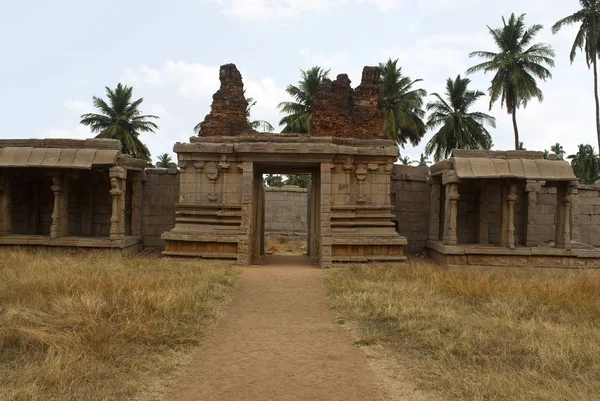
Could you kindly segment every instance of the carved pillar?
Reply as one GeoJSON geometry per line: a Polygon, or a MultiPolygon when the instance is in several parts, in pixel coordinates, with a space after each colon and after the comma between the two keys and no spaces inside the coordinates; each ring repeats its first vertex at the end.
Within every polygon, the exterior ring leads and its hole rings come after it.
{"type": "Polygon", "coordinates": [[[508,194],[506,199],[507,203],[507,245],[510,250],[515,249],[516,246],[515,241],[515,203],[518,198],[516,190],[517,189],[516,185],[509,185],[509,189],[508,194]]]}
{"type": "Polygon", "coordinates": [[[458,182],[446,183],[445,215],[443,243],[446,245],[454,245],[458,244],[457,230],[458,210],[458,201],[460,197],[458,187],[458,182]]]}
{"type": "Polygon", "coordinates": [[[11,191],[11,183],[7,171],[5,171],[1,178],[0,185],[0,235],[4,236],[12,234],[12,209],[11,200],[12,196],[11,191]]]}
{"type": "Polygon", "coordinates": [[[252,262],[252,257],[257,258],[261,255],[252,255],[254,246],[254,236],[257,235],[256,230],[256,225],[253,221],[255,212],[252,208],[262,206],[254,204],[253,199],[255,192],[254,187],[255,183],[254,170],[254,162],[246,161],[238,165],[238,169],[241,170],[242,177],[241,184],[241,209],[240,236],[238,241],[237,258],[237,263],[241,265],[248,265],[252,262]]]}
{"type": "Polygon", "coordinates": [[[573,196],[573,186],[563,187],[557,187],[557,202],[555,234],[555,248],[571,249],[571,217],[570,219],[573,196]]]}
{"type": "Polygon", "coordinates": [[[536,227],[537,217],[537,195],[541,190],[541,188],[544,182],[536,181],[532,181],[528,180],[525,188],[527,195],[528,207],[527,220],[526,246],[530,247],[534,247],[538,245],[538,240],[536,227]]]}
{"type": "Polygon", "coordinates": [[[94,198],[94,189],[96,182],[96,171],[91,171],[92,175],[89,176],[89,180],[82,179],[81,181],[82,207],[81,230],[81,234],[84,236],[93,236],[93,220],[94,198]]]}
{"type": "Polygon", "coordinates": [[[111,167],[109,173],[111,184],[111,188],[110,193],[112,197],[112,209],[110,231],[110,239],[113,240],[123,239],[125,236],[125,206],[126,186],[127,170],[119,166],[111,167]]]}
{"type": "Polygon", "coordinates": [[[57,172],[52,176],[53,184],[51,188],[54,194],[54,203],[52,217],[52,222],[50,230],[50,238],[60,238],[68,235],[68,201],[67,194],[68,188],[67,179],[61,172],[57,172]]]}
{"type": "Polygon", "coordinates": [[[479,214],[478,237],[478,243],[485,245],[489,244],[489,230],[488,207],[489,202],[488,198],[487,183],[483,182],[480,187],[479,200],[479,214]]]}
{"type": "MultiPolygon", "coordinates": [[[[320,214],[319,218],[320,222],[320,263],[322,268],[329,268],[332,264],[332,242],[331,219],[332,191],[331,192],[332,168],[335,166],[331,163],[321,163],[320,170],[320,214]]],[[[357,169],[357,178],[361,167],[364,171],[364,166],[360,165],[357,169]]],[[[361,181],[359,179],[359,187],[361,181]]],[[[366,169],[364,175],[366,176],[366,169]]]]}
{"type": "Polygon", "coordinates": [[[142,184],[144,172],[140,171],[133,174],[132,181],[132,204],[131,231],[133,236],[142,236],[143,201],[142,184]]]}
{"type": "MultiPolygon", "coordinates": [[[[364,185],[367,175],[367,170],[364,164],[359,164],[356,169],[355,174],[357,179],[358,185],[358,193],[356,203],[361,204],[366,203],[367,198],[365,194],[364,185]]],[[[328,173],[331,174],[331,172],[328,173]]]]}
{"type": "Polygon", "coordinates": [[[430,202],[429,225],[429,240],[435,241],[439,241],[440,219],[440,205],[441,183],[432,180],[430,187],[430,202]]]}

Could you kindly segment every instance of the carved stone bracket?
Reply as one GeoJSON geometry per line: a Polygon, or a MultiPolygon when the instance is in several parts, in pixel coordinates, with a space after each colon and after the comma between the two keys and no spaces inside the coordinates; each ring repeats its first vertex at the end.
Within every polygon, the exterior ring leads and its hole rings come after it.
{"type": "Polygon", "coordinates": [[[349,172],[353,170],[354,166],[354,157],[350,156],[349,155],[346,159],[346,162],[343,164],[343,168],[344,170],[349,172]]]}
{"type": "Polygon", "coordinates": [[[358,182],[359,192],[357,196],[357,203],[365,203],[366,201],[366,196],[364,193],[364,182],[367,176],[368,171],[366,169],[364,164],[359,164],[356,169],[355,172],[356,177],[358,182]]]}
{"type": "Polygon", "coordinates": [[[227,159],[226,155],[222,155],[219,164],[219,169],[222,171],[227,170],[230,168],[230,164],[227,160],[227,159]]]}
{"type": "Polygon", "coordinates": [[[206,198],[211,202],[217,202],[219,197],[216,191],[216,181],[219,175],[219,168],[215,162],[210,162],[205,165],[205,171],[207,176],[211,183],[211,191],[206,198]]]}

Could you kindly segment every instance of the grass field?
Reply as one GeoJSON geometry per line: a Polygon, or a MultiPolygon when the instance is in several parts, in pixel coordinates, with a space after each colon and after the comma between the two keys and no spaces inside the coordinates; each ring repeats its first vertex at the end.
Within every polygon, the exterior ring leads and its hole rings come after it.
{"type": "Polygon", "coordinates": [[[410,362],[411,379],[416,380],[419,387],[439,394],[449,400],[600,400],[600,272],[584,271],[502,269],[498,270],[478,270],[470,269],[448,270],[423,261],[415,261],[404,267],[366,265],[335,269],[326,274],[326,283],[329,289],[331,302],[345,318],[359,322],[362,337],[358,344],[379,343],[410,362]]]}
{"type": "Polygon", "coordinates": [[[45,253],[17,251],[0,251],[0,400],[129,400],[157,378],[163,378],[179,363],[178,352],[198,344],[207,328],[207,324],[221,313],[235,285],[239,271],[226,263],[191,260],[158,259],[146,256],[127,258],[97,255],[55,256],[45,253]]]}

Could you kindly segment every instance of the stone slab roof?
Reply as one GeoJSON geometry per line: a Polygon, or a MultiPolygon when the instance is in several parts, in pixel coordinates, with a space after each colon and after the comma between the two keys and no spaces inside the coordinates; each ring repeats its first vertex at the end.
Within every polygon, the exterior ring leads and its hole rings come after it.
{"type": "Polygon", "coordinates": [[[119,150],[81,148],[55,148],[19,147],[4,147],[0,149],[0,167],[28,167],[61,168],[89,169],[93,166],[111,166],[117,164],[117,159],[120,154],[119,150]]]}
{"type": "Polygon", "coordinates": [[[119,140],[111,139],[93,138],[83,139],[85,140],[62,138],[34,138],[32,139],[0,139],[0,148],[13,147],[53,148],[95,149],[116,150],[121,150],[121,145],[119,140]]]}
{"type": "Polygon", "coordinates": [[[432,173],[440,173],[444,170],[453,170],[458,178],[465,179],[479,179],[510,178],[527,180],[554,181],[577,181],[569,162],[558,160],[534,159],[508,159],[485,157],[451,157],[448,163],[438,166],[444,168],[440,169],[432,168],[432,173]]]}

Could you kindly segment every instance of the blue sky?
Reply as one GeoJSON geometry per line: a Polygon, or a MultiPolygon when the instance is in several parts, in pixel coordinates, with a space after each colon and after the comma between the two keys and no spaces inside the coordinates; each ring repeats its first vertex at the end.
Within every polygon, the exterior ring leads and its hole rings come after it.
{"type": "MultiPolygon", "coordinates": [[[[0,65],[0,107],[3,117],[2,138],[65,137],[83,138],[91,136],[88,129],[78,124],[80,114],[92,111],[91,95],[104,96],[104,86],[114,87],[119,81],[134,86],[134,97],[144,97],[143,112],[161,116],[158,133],[142,135],[154,158],[160,153],[171,152],[174,142],[187,142],[194,126],[209,112],[212,95],[218,87],[218,66],[234,62],[242,73],[247,93],[258,101],[251,117],[268,120],[275,126],[281,116],[275,107],[287,98],[284,87],[299,80],[299,71],[317,64],[331,69],[331,74],[348,73],[355,86],[359,84],[361,68],[391,58],[399,58],[405,75],[425,80],[419,84],[429,92],[444,92],[446,78],[461,74],[478,60],[467,58],[472,50],[495,50],[485,25],[500,27],[502,15],[526,13],[526,24],[540,23],[546,27],[537,40],[551,44],[557,53],[553,79],[540,85],[546,98],[543,103],[532,102],[517,115],[525,148],[543,150],[559,140],[571,154],[579,143],[590,143],[596,147],[592,74],[580,55],[572,66],[567,56],[576,30],[570,28],[552,36],[549,28],[557,20],[577,10],[578,0],[505,0],[501,2],[466,0],[285,0],[110,1],[96,2],[55,0],[41,1],[3,2],[0,6],[0,47],[3,56],[0,65]]],[[[489,113],[497,117],[498,127],[490,131],[497,149],[512,148],[513,134],[510,116],[497,106],[489,113]]],[[[473,89],[488,90],[490,75],[471,75],[473,89]]],[[[428,132],[420,146],[400,151],[416,160],[433,132],[428,132]]],[[[483,111],[488,110],[487,96],[476,106],[483,111]]]]}

